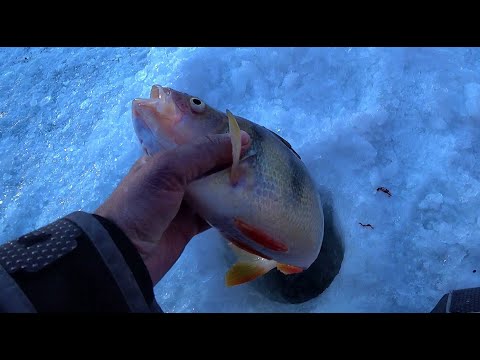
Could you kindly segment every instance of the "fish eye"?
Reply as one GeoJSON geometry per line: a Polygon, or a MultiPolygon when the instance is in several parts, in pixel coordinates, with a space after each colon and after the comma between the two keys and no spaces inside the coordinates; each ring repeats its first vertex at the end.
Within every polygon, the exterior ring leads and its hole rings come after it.
{"type": "Polygon", "coordinates": [[[205,103],[201,100],[195,97],[191,97],[193,98],[190,98],[190,105],[191,109],[195,112],[203,112],[205,108],[205,103]]]}

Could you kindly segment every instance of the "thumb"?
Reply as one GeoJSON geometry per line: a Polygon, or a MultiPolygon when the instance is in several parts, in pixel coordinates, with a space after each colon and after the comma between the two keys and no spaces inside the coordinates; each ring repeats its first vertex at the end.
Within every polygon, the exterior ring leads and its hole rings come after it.
{"type": "MultiPolygon", "coordinates": [[[[164,176],[167,173],[174,177],[184,186],[213,169],[219,167],[226,166],[232,163],[232,149],[231,138],[229,134],[221,134],[217,135],[210,135],[200,138],[197,142],[182,145],[169,152],[163,154],[162,159],[161,171],[164,176]]],[[[241,131],[242,154],[250,145],[250,137],[245,131],[241,131]]]]}

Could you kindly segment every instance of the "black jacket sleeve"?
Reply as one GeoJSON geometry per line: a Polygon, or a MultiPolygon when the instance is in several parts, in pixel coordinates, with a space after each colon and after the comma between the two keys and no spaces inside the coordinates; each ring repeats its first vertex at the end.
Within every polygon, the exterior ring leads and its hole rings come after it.
{"type": "Polygon", "coordinates": [[[75,212],[48,225],[0,246],[0,311],[5,312],[162,312],[154,298],[153,287],[148,271],[136,249],[126,236],[114,223],[97,215],[83,212],[75,212]]]}

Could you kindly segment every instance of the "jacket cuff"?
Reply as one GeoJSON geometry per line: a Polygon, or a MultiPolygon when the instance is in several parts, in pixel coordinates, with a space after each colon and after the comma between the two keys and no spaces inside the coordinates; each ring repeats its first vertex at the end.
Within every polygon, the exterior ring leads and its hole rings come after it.
{"type": "Polygon", "coordinates": [[[75,212],[65,217],[65,218],[75,223],[85,233],[100,255],[108,268],[123,296],[131,312],[150,312],[158,309],[153,292],[153,285],[148,271],[143,261],[134,245],[117,225],[111,221],[96,214],[91,214],[83,212],[75,212]]]}
{"type": "Polygon", "coordinates": [[[108,233],[123,257],[126,263],[134,276],[137,283],[148,305],[154,301],[153,284],[147,268],[136,248],[123,231],[112,221],[96,214],[92,214],[93,217],[98,220],[108,233]]]}
{"type": "Polygon", "coordinates": [[[80,212],[75,212],[35,231],[0,246],[0,286],[8,291],[8,295],[0,296],[0,311],[19,312],[143,312],[161,311],[154,298],[152,282],[143,261],[134,246],[123,232],[112,222],[97,215],[80,212]]]}

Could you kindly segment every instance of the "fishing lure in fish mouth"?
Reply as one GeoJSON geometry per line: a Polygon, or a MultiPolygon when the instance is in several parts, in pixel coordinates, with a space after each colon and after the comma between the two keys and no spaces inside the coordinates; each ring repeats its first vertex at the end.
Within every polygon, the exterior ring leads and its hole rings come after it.
{"type": "Polygon", "coordinates": [[[196,212],[223,235],[238,256],[238,260],[226,273],[225,281],[227,286],[239,285],[253,280],[275,268],[287,275],[297,273],[308,268],[317,258],[323,241],[324,223],[321,201],[313,180],[299,156],[285,139],[256,123],[236,115],[227,109],[225,113],[211,107],[201,98],[158,85],[153,85],[148,99],[134,99],[132,106],[132,114],[135,131],[145,151],[151,154],[194,141],[200,136],[226,133],[230,134],[232,145],[232,163],[230,167],[208,174],[190,184],[186,190],[185,199],[196,212]],[[241,130],[246,131],[251,139],[249,150],[241,158],[241,130]]]}

